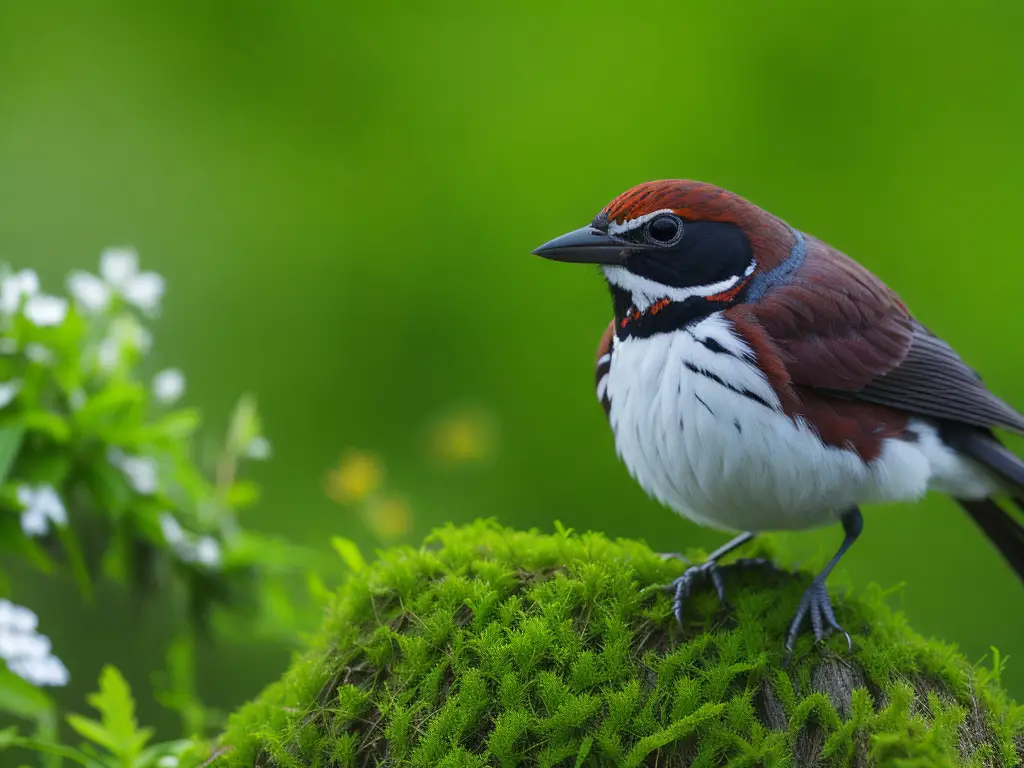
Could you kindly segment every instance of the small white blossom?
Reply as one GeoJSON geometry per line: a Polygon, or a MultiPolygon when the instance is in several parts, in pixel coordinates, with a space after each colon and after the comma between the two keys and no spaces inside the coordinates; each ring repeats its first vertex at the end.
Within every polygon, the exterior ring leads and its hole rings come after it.
{"type": "Polygon", "coordinates": [[[175,548],[187,542],[187,538],[183,529],[174,516],[165,512],[160,515],[159,521],[164,538],[168,545],[175,548]]]}
{"type": "Polygon", "coordinates": [[[122,289],[124,298],[130,303],[147,313],[152,314],[158,310],[166,289],[165,281],[163,277],[153,272],[145,272],[137,275],[128,282],[122,289]]]}
{"type": "Polygon", "coordinates": [[[37,274],[32,269],[25,269],[15,273],[11,274],[0,280],[0,311],[8,315],[14,314],[19,308],[23,297],[30,297],[38,293],[40,286],[37,274]]]}
{"type": "Polygon", "coordinates": [[[130,351],[145,355],[150,350],[152,343],[152,336],[132,315],[123,315],[114,319],[110,326],[106,338],[100,343],[97,354],[100,367],[105,371],[111,371],[117,368],[125,352],[130,351]]]}
{"type": "Polygon", "coordinates": [[[25,346],[24,352],[26,357],[32,362],[42,365],[50,365],[54,360],[54,353],[42,344],[34,343],[30,343],[25,346]]]}
{"type": "Polygon", "coordinates": [[[12,355],[17,353],[19,349],[17,341],[10,337],[0,338],[0,354],[7,355],[12,355]]]}
{"type": "Polygon", "coordinates": [[[121,461],[120,468],[136,492],[145,495],[151,495],[158,489],[158,474],[156,461],[150,457],[140,456],[127,456],[121,461]]]}
{"type": "Polygon", "coordinates": [[[37,686],[62,686],[67,684],[69,677],[67,669],[59,659],[51,654],[51,644],[48,637],[36,633],[37,617],[32,611],[24,607],[15,605],[8,600],[0,599],[0,656],[6,663],[10,671],[37,686]]]}
{"type": "Polygon", "coordinates": [[[96,275],[82,271],[74,271],[69,276],[67,282],[68,289],[78,306],[87,312],[94,314],[99,313],[106,309],[110,302],[112,295],[112,291],[109,285],[96,275]]]}
{"type": "Polygon", "coordinates": [[[112,247],[104,250],[101,255],[100,262],[100,272],[102,276],[110,285],[120,286],[138,272],[138,254],[133,248],[119,247],[112,247]]]}
{"type": "Polygon", "coordinates": [[[171,368],[160,372],[154,377],[152,387],[155,398],[163,405],[171,405],[181,398],[185,389],[185,377],[181,369],[171,368]]]}
{"type": "Polygon", "coordinates": [[[222,560],[220,543],[212,536],[202,536],[197,538],[192,534],[184,530],[175,517],[169,513],[165,512],[160,515],[159,521],[164,538],[168,545],[183,562],[190,563],[196,563],[210,569],[219,568],[222,560]]]}
{"type": "Polygon", "coordinates": [[[151,495],[157,490],[158,482],[158,468],[157,463],[152,457],[127,455],[118,448],[111,446],[107,452],[108,461],[122,471],[129,483],[136,492],[145,495],[151,495]]]}
{"type": "Polygon", "coordinates": [[[138,252],[129,248],[109,248],[101,256],[100,272],[107,283],[127,301],[147,313],[153,313],[158,309],[165,290],[165,281],[161,276],[153,272],[138,272],[138,252]]]}
{"type": "Polygon", "coordinates": [[[10,631],[15,631],[23,633],[30,633],[36,629],[38,621],[36,614],[28,608],[15,605],[4,599],[0,599],[0,626],[10,631]]]}
{"type": "Polygon", "coordinates": [[[37,686],[61,687],[67,685],[70,679],[69,672],[61,660],[54,656],[50,655],[44,657],[28,658],[18,658],[8,663],[10,671],[37,686]]]}
{"type": "Polygon", "coordinates": [[[81,409],[84,405],[87,399],[84,391],[80,388],[77,388],[68,394],[68,401],[72,409],[76,411],[81,409]]]}
{"type": "Polygon", "coordinates": [[[157,768],[178,768],[181,759],[174,755],[164,755],[157,760],[157,768]]]}
{"type": "Polygon", "coordinates": [[[68,308],[67,300],[59,297],[42,294],[35,294],[28,297],[24,309],[24,316],[31,322],[39,327],[60,325],[65,319],[68,308]]]}
{"type": "Polygon", "coordinates": [[[3,408],[10,404],[16,398],[20,391],[22,386],[22,381],[18,379],[13,379],[6,382],[0,383],[0,408],[3,408]]]}
{"type": "Polygon", "coordinates": [[[221,553],[220,546],[216,539],[209,536],[202,536],[195,545],[194,556],[195,561],[204,566],[212,569],[220,567],[221,562],[221,553]]]}
{"type": "Polygon", "coordinates": [[[243,453],[246,458],[257,460],[267,460],[271,457],[272,451],[270,442],[264,436],[257,436],[252,439],[245,448],[243,453]]]}
{"type": "Polygon", "coordinates": [[[45,535],[49,532],[51,523],[57,526],[65,526],[67,522],[67,512],[60,497],[51,485],[36,486],[20,485],[17,490],[17,497],[20,504],[25,508],[21,515],[21,525],[24,533],[28,536],[36,537],[45,535]]]}

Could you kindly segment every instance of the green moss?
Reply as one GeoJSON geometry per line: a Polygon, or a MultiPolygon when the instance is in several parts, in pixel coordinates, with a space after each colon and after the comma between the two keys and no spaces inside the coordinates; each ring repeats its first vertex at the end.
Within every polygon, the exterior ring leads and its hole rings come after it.
{"type": "Polygon", "coordinates": [[[681,766],[892,765],[897,766],[1018,765],[1017,749],[1024,741],[1024,712],[999,690],[1000,658],[991,669],[972,667],[948,645],[920,638],[884,606],[880,589],[836,600],[837,614],[855,639],[852,653],[840,636],[819,647],[802,638],[789,671],[781,670],[782,637],[810,575],[736,570],[727,573],[730,609],[720,607],[712,589],[700,592],[688,603],[686,628],[677,628],[663,586],[681,572],[682,563],[660,558],[643,544],[591,534],[519,532],[484,521],[468,527],[439,529],[422,547],[387,550],[376,563],[357,572],[342,587],[320,634],[282,679],[232,717],[216,766],[346,766],[369,765],[450,766],[681,766]]]}

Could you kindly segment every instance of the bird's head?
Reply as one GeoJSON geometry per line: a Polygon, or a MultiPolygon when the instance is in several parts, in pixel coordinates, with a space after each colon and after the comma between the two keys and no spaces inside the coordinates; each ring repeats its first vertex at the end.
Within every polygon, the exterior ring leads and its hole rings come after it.
{"type": "Polygon", "coordinates": [[[802,237],[782,221],[735,194],[709,184],[685,180],[661,180],[641,184],[614,198],[590,223],[540,246],[532,253],[558,261],[600,264],[612,293],[619,335],[649,335],[681,327],[696,318],[762,294],[776,271],[785,267],[802,247],[802,237]]]}

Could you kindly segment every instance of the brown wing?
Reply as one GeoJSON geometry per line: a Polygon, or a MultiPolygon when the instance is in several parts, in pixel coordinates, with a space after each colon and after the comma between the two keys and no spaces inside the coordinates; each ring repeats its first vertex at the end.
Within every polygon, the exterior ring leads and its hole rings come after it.
{"type": "Polygon", "coordinates": [[[808,237],[808,256],[788,283],[771,288],[760,301],[742,307],[744,318],[757,323],[779,352],[787,379],[797,388],[810,388],[823,395],[860,400],[910,413],[985,428],[995,427],[1024,433],[1024,417],[989,391],[978,376],[951,347],[914,320],[897,296],[865,268],[820,241],[808,237]]]}
{"type": "Polygon", "coordinates": [[[611,350],[614,333],[614,319],[609,324],[602,336],[597,349],[595,379],[598,400],[604,409],[606,416],[610,414],[611,402],[608,392],[608,375],[611,369],[611,350]]]}

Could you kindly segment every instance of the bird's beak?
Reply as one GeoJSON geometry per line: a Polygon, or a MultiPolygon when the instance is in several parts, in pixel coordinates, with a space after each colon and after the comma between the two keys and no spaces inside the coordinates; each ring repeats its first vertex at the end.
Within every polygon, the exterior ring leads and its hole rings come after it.
{"type": "Polygon", "coordinates": [[[638,246],[634,243],[618,239],[602,231],[588,225],[556,238],[534,250],[533,254],[549,259],[567,262],[604,264],[621,264],[638,246]]]}

